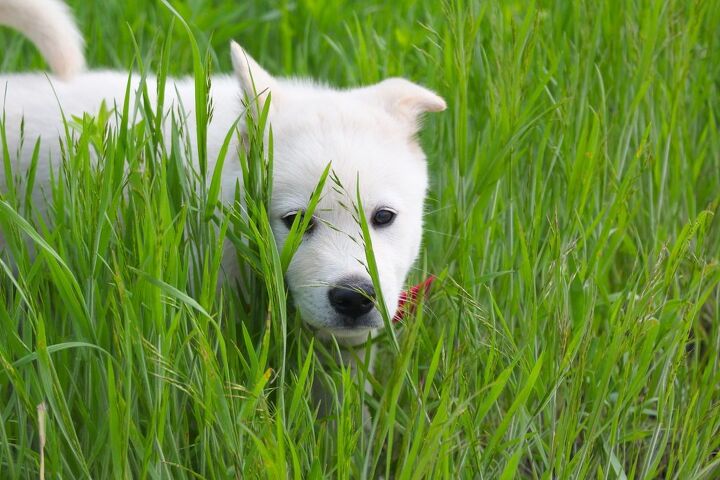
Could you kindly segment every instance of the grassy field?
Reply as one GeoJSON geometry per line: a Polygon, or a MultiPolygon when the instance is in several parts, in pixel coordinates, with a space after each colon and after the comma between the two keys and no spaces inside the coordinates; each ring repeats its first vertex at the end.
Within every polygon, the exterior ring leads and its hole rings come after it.
{"type": "MultiPolygon", "coordinates": [[[[222,211],[204,186],[203,173],[190,171],[181,149],[163,155],[150,105],[139,108],[146,120],[123,127],[103,141],[104,117],[72,120],[77,140],[53,183],[51,223],[40,221],[35,206],[22,202],[28,189],[25,177],[0,201],[0,225],[9,243],[0,265],[0,478],[38,478],[42,435],[46,478],[544,478],[720,478],[720,221],[720,4],[717,0],[491,1],[428,0],[388,2],[187,0],[173,4],[187,20],[212,72],[230,72],[228,41],[235,38],[274,75],[309,75],[339,86],[356,86],[399,74],[437,90],[449,103],[447,112],[428,117],[422,139],[428,155],[432,179],[423,252],[410,283],[432,273],[440,276],[422,310],[396,329],[399,350],[390,334],[379,338],[379,366],[370,378],[376,392],[369,397],[347,371],[322,360],[332,349],[313,340],[287,301],[278,256],[264,216],[265,174],[243,181],[255,199],[245,217],[222,211]],[[223,235],[243,238],[237,256],[253,269],[240,282],[215,291],[223,235]],[[331,420],[317,420],[308,394],[312,378],[324,377],[346,393],[331,420]],[[106,160],[99,169],[91,167],[91,150],[101,150],[106,160]],[[361,428],[363,403],[372,411],[373,426],[361,428]]],[[[138,51],[145,68],[179,74],[201,73],[186,32],[162,3],[136,0],[91,2],[71,1],[86,38],[90,66],[139,70],[138,51]]],[[[0,31],[1,71],[44,68],[41,58],[19,34],[0,31]]],[[[251,153],[246,161],[262,174],[259,152],[251,153]]]]}

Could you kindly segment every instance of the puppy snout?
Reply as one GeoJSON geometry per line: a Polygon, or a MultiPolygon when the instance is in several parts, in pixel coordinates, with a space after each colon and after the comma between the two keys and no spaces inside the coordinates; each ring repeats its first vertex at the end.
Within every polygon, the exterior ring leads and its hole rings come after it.
{"type": "Polygon", "coordinates": [[[374,308],[375,292],[372,283],[365,281],[351,280],[343,283],[329,290],[328,294],[330,303],[336,312],[352,319],[356,319],[369,312],[374,308]]]}

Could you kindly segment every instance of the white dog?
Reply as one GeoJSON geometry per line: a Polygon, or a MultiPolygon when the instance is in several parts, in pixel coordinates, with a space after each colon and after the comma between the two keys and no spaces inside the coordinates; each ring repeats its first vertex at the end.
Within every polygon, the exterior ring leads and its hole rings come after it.
{"type": "MultiPolygon", "coordinates": [[[[359,178],[360,195],[370,228],[383,296],[388,312],[395,312],[405,279],[420,249],[423,207],[428,182],[425,156],[416,138],[421,114],[445,110],[445,102],[436,94],[407,80],[395,78],[362,88],[338,90],[305,80],[273,78],[234,42],[231,47],[234,75],[212,77],[213,118],[208,127],[208,157],[211,170],[226,135],[243,110],[241,99],[262,91],[260,102],[272,93],[269,117],[274,140],[273,194],[269,213],[277,245],[282,248],[295,215],[302,214],[328,162],[347,191],[355,192],[359,178]]],[[[36,182],[41,187],[49,182],[50,163],[59,161],[62,126],[61,109],[66,116],[97,113],[103,101],[108,105],[122,105],[128,74],[120,71],[84,71],[83,41],[67,8],[59,0],[0,0],[0,23],[14,27],[33,40],[53,70],[54,77],[39,73],[0,74],[0,108],[4,109],[10,153],[19,150],[20,124],[24,121],[24,145],[17,160],[19,170],[28,165],[36,138],[42,141],[36,182]]],[[[305,321],[315,329],[335,337],[343,344],[358,344],[384,323],[375,305],[375,289],[366,268],[364,247],[353,239],[362,238],[354,215],[339,203],[349,203],[327,184],[310,227],[290,264],[286,278],[295,303],[305,321]]],[[[194,105],[194,83],[192,79],[169,79],[165,98],[188,109],[194,105]]],[[[223,170],[223,200],[232,203],[235,183],[241,172],[238,158],[228,157],[223,170]]],[[[148,92],[154,94],[154,78],[150,78],[148,92]]],[[[189,119],[187,128],[194,129],[194,122],[189,119]]],[[[4,174],[0,173],[0,187],[4,184],[4,174]]]]}

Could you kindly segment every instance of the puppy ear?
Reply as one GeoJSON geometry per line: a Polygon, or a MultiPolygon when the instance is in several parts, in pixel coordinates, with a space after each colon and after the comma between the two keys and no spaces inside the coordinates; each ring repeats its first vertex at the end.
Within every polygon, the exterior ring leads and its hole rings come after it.
{"type": "Polygon", "coordinates": [[[275,99],[275,91],[277,83],[273,77],[267,72],[235,41],[231,41],[231,58],[234,71],[240,82],[241,88],[244,94],[252,101],[257,98],[259,108],[262,109],[266,100],[271,92],[273,93],[273,102],[275,99]]]}
{"type": "Polygon", "coordinates": [[[439,112],[446,109],[446,102],[434,92],[428,89],[402,78],[389,78],[375,85],[360,89],[364,95],[368,95],[380,102],[385,109],[399,120],[406,123],[413,134],[419,129],[421,117],[426,112],[439,112]]]}

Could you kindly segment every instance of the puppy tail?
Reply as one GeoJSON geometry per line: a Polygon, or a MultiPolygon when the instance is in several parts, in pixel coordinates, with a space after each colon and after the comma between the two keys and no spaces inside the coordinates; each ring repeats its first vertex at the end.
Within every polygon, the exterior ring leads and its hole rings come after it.
{"type": "Polygon", "coordinates": [[[29,38],[40,51],[50,66],[54,74],[64,79],[68,79],[85,68],[85,60],[83,50],[84,42],[68,7],[59,0],[0,0],[0,24],[8,26],[19,31],[29,38]]]}

